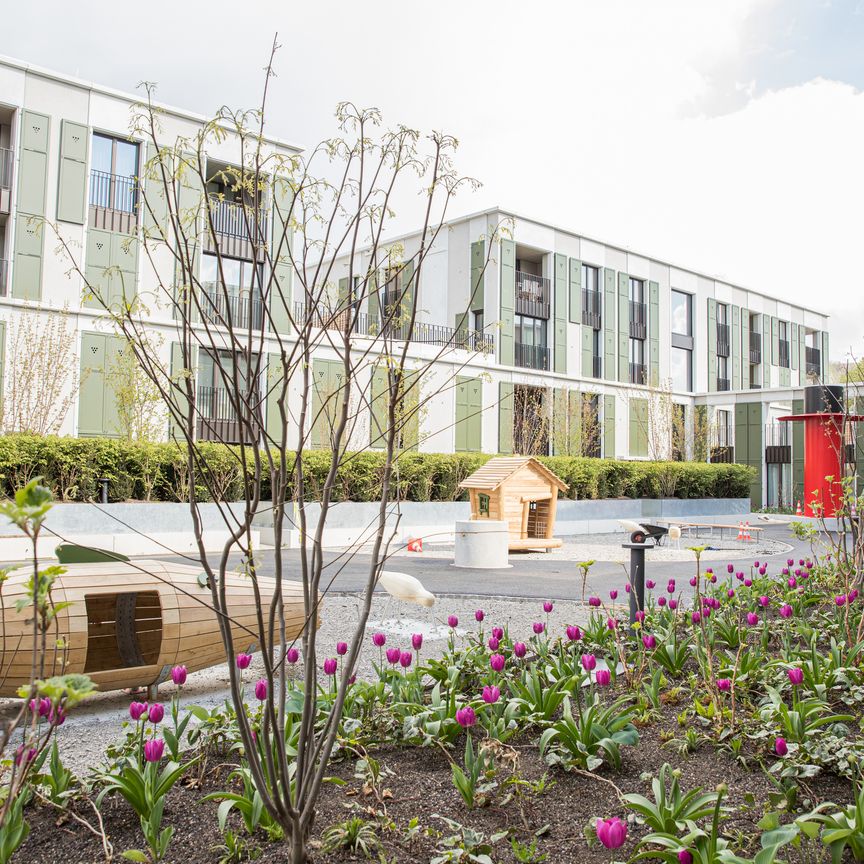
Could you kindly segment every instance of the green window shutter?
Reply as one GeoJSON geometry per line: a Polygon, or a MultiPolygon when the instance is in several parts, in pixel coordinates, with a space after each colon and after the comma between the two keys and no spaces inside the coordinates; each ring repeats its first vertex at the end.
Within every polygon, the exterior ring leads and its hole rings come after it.
{"type": "Polygon", "coordinates": [[[87,195],[87,176],[86,167],[89,137],[89,131],[86,126],[63,119],[61,123],[61,139],[57,210],[57,220],[84,225],[85,217],[85,206],[87,195]]]}
{"type": "Polygon", "coordinates": [[[822,382],[829,383],[829,335],[827,331],[823,331],[822,334],[821,367],[821,378],[822,382]]]}
{"type": "Polygon", "coordinates": [[[660,325],[659,306],[659,284],[655,281],[649,281],[649,326],[648,330],[649,344],[649,384],[654,387],[659,386],[660,325]]]}
{"type": "Polygon", "coordinates": [[[604,406],[603,413],[603,454],[604,458],[615,458],[616,447],[615,446],[615,395],[606,395],[603,400],[604,406]]]}
{"type": "Polygon", "coordinates": [[[552,455],[569,455],[568,419],[568,391],[563,388],[553,388],[551,449],[552,455]]]}
{"type": "Polygon", "coordinates": [[[730,345],[732,371],[730,387],[734,390],[740,387],[741,371],[740,338],[739,332],[740,326],[740,308],[737,306],[730,306],[732,315],[730,345]]]}
{"type": "Polygon", "coordinates": [[[515,304],[515,241],[502,239],[500,243],[501,257],[500,292],[500,329],[498,342],[499,346],[499,364],[507,366],[513,366],[515,361],[515,343],[514,326],[515,304]]]}
{"type": "Polygon", "coordinates": [[[367,318],[369,335],[378,335],[380,328],[380,300],[378,286],[377,272],[370,272],[367,278],[368,302],[367,308],[368,310],[367,318]]]}
{"type": "Polygon", "coordinates": [[[779,365],[779,321],[776,317],[772,316],[770,320],[771,328],[771,364],[775,366],[779,365]]]}
{"type": "Polygon", "coordinates": [[[415,450],[419,449],[420,425],[420,417],[418,409],[420,398],[421,377],[420,373],[405,370],[403,376],[402,397],[399,418],[401,425],[401,450],[415,450]]]}
{"type": "Polygon", "coordinates": [[[469,405],[468,428],[468,450],[478,452],[482,450],[482,381],[478,378],[473,378],[469,380],[468,391],[469,405]]]}
{"type": "Polygon", "coordinates": [[[80,379],[78,405],[78,434],[82,436],[96,436],[104,434],[104,408],[107,337],[103,334],[84,332],[82,336],[80,366],[80,379]]]}
{"type": "Polygon", "coordinates": [[[45,227],[41,220],[18,213],[15,224],[15,244],[12,286],[12,296],[18,299],[29,300],[40,300],[41,294],[42,256],[45,227]]]}
{"type": "Polygon", "coordinates": [[[340,413],[343,396],[342,390],[344,382],[344,367],[341,361],[333,361],[314,359],[312,366],[312,383],[311,447],[321,449],[331,449],[333,432],[340,413]]]}
{"type": "MultiPolygon", "coordinates": [[[[189,379],[194,383],[196,379],[198,347],[194,345],[190,346],[189,363],[184,363],[183,347],[180,343],[174,341],[171,345],[171,367],[170,371],[172,387],[171,391],[181,415],[185,418],[189,411],[189,405],[186,393],[189,379]]],[[[169,438],[173,439],[182,444],[186,442],[183,427],[172,414],[169,419],[169,438]]]]}
{"type": "Polygon", "coordinates": [[[135,298],[137,294],[138,250],[138,241],[136,237],[117,233],[111,233],[111,265],[112,269],[111,278],[110,301],[112,306],[123,303],[130,304],[135,298]]]}
{"type": "Polygon", "coordinates": [[[616,366],[616,300],[615,271],[609,268],[604,268],[604,297],[603,320],[604,333],[603,350],[603,377],[607,380],[615,380],[616,366]]]}
{"type": "Polygon", "coordinates": [[[567,306],[568,284],[567,257],[562,254],[555,254],[554,308],[554,350],[553,367],[555,372],[564,374],[567,370],[567,306]]]}
{"type": "Polygon", "coordinates": [[[763,454],[763,407],[761,403],[748,403],[748,439],[749,459],[748,464],[756,470],[756,475],[751,485],[751,502],[755,508],[762,507],[762,476],[763,454]]]}
{"type": "Polygon", "coordinates": [[[105,344],[105,367],[103,409],[103,435],[114,437],[121,435],[124,431],[121,425],[117,394],[117,376],[124,352],[132,350],[124,338],[107,336],[105,344]]]}
{"type": "Polygon", "coordinates": [[[460,452],[468,450],[467,418],[468,412],[468,381],[471,380],[457,375],[455,393],[455,420],[454,424],[455,440],[455,451],[460,452]]]}
{"type": "Polygon", "coordinates": [[[87,240],[85,266],[85,274],[89,288],[85,288],[86,294],[83,303],[84,307],[103,308],[100,298],[106,303],[111,303],[111,294],[112,274],[110,270],[112,263],[112,233],[98,229],[89,228],[87,232],[87,240]]]}
{"type": "Polygon", "coordinates": [[[573,456],[578,456],[582,455],[583,396],[578,390],[569,390],[568,395],[568,453],[573,456]]]}
{"type": "Polygon", "coordinates": [[[582,377],[594,377],[593,372],[593,329],[587,325],[581,325],[581,353],[582,377]]]}
{"type": "Polygon", "coordinates": [[[504,454],[511,454],[513,450],[513,384],[508,382],[499,382],[498,439],[498,452],[504,454]]]}
{"type": "Polygon", "coordinates": [[[282,381],[284,377],[281,355],[277,354],[269,354],[267,361],[267,381],[265,427],[267,436],[272,440],[272,446],[280,446],[283,436],[283,425],[278,403],[282,390],[282,381]]]}
{"type": "Polygon", "coordinates": [[[630,399],[630,422],[629,455],[643,457],[648,455],[648,404],[646,399],[630,399]]]}
{"type": "Polygon", "coordinates": [[[47,181],[47,165],[49,145],[50,120],[47,116],[30,111],[24,111],[22,116],[21,135],[21,149],[19,154],[17,212],[35,216],[45,216],[45,205],[47,181]]]}
{"type": "Polygon", "coordinates": [[[748,407],[746,403],[736,403],[735,408],[734,419],[735,427],[734,450],[735,462],[742,464],[747,464],[749,455],[748,420],[748,407]]]}
{"type": "Polygon", "coordinates": [[[799,360],[799,353],[798,324],[794,323],[791,323],[789,338],[790,342],[790,369],[797,371],[799,360]]]}
{"type": "Polygon", "coordinates": [[[569,258],[569,322],[574,323],[581,324],[581,311],[582,307],[581,288],[582,263],[579,259],[569,258]]]}
{"type": "Polygon", "coordinates": [[[173,158],[170,150],[158,151],[151,142],[147,147],[143,178],[144,182],[140,206],[145,239],[155,241],[165,239],[170,241],[169,226],[169,208],[166,198],[166,179],[170,189],[174,187],[172,179],[174,171],[173,158]]]}
{"type": "Polygon", "coordinates": [[[385,434],[388,423],[389,400],[388,383],[388,373],[385,367],[376,366],[372,373],[370,392],[370,446],[374,448],[382,448],[386,446],[385,434]]]}
{"type": "Polygon", "coordinates": [[[708,380],[708,392],[714,392],[717,388],[717,332],[716,299],[709,297],[707,301],[708,353],[707,358],[708,380]]]}
{"type": "Polygon", "coordinates": [[[293,270],[290,253],[293,237],[289,216],[293,194],[287,180],[283,178],[274,178],[272,190],[273,213],[271,243],[271,257],[272,277],[269,289],[269,304],[272,328],[279,334],[286,334],[291,328],[293,270]]]}
{"type": "Polygon", "coordinates": [[[482,400],[482,383],[480,379],[457,376],[456,382],[455,446],[456,451],[468,451],[479,452],[481,448],[482,434],[481,418],[482,400]]]}
{"type": "Polygon", "coordinates": [[[486,257],[484,240],[479,240],[471,243],[470,251],[471,259],[469,294],[470,298],[469,307],[472,311],[485,310],[485,261],[486,257]]]}
{"type": "Polygon", "coordinates": [[[629,305],[629,274],[618,272],[618,382],[629,383],[630,378],[629,371],[630,312],[629,305]]]}
{"type": "Polygon", "coordinates": [[[414,279],[414,261],[406,261],[403,265],[400,275],[400,292],[402,296],[401,315],[401,321],[406,325],[411,321],[416,305],[416,283],[414,279]]]}
{"type": "Polygon", "coordinates": [[[343,277],[338,280],[337,287],[337,310],[342,311],[348,309],[350,305],[351,299],[349,288],[349,281],[348,277],[343,277]]]}

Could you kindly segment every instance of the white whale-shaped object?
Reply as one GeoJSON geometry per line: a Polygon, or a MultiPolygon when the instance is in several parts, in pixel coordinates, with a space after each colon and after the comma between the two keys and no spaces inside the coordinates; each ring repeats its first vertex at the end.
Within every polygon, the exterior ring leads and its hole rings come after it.
{"type": "Polygon", "coordinates": [[[408,602],[416,603],[425,607],[432,607],[435,602],[435,595],[425,589],[418,579],[408,574],[392,571],[381,571],[378,582],[381,587],[394,598],[408,602]]]}

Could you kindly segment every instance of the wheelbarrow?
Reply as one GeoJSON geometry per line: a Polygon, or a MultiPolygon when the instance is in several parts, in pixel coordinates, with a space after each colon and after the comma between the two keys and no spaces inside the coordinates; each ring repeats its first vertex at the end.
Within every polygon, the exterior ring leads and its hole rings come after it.
{"type": "Polygon", "coordinates": [[[657,546],[661,545],[663,540],[669,533],[668,528],[661,526],[646,523],[640,525],[638,529],[633,530],[630,537],[631,543],[645,543],[649,539],[657,546]]]}

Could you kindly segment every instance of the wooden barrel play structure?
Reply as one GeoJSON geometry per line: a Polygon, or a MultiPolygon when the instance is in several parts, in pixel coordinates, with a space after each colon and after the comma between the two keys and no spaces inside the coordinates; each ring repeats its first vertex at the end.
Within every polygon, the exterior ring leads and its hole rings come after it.
{"type": "MultiPolygon", "coordinates": [[[[60,610],[48,633],[45,676],[85,672],[101,690],[153,686],[168,678],[172,667],[182,663],[190,672],[225,662],[225,652],[205,573],[201,568],[155,560],[142,560],[135,562],[103,560],[99,563],[71,563],[53,584],[52,601],[71,604],[60,610]],[[53,649],[58,641],[65,647],[53,649]]],[[[2,588],[2,632],[0,636],[0,696],[14,696],[20,686],[30,684],[32,649],[32,604],[17,612],[16,602],[27,595],[27,569],[14,570],[2,588]]],[[[242,573],[230,573],[225,575],[228,611],[236,651],[248,653],[261,649],[252,580],[242,573]]],[[[283,587],[287,639],[292,640],[302,633],[305,622],[302,583],[285,581],[283,587]]],[[[257,581],[263,604],[269,604],[276,587],[276,579],[258,576],[257,581]]]]}

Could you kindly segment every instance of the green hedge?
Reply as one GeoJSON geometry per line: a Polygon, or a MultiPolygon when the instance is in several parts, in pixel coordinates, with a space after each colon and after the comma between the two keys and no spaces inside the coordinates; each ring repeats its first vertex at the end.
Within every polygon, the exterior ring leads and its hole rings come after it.
{"type": "MultiPolygon", "coordinates": [[[[173,443],[141,443],[102,438],[79,438],[0,435],[0,492],[6,496],[35,476],[42,476],[60,501],[86,501],[98,498],[99,477],[110,479],[110,500],[186,501],[189,483],[184,449],[173,443]]],[[[740,465],[671,462],[649,462],[567,457],[549,457],[540,459],[569,485],[567,497],[581,499],[626,497],[635,498],[702,498],[748,497],[753,469],[740,465]]],[[[406,452],[398,459],[395,484],[401,499],[415,501],[449,501],[464,497],[457,484],[491,457],[484,454],[437,454],[406,452]]],[[[353,454],[340,471],[334,497],[338,500],[375,500],[379,494],[384,454],[370,451],[353,454]]],[[[242,480],[235,449],[214,443],[201,443],[200,448],[225,500],[242,499],[242,480]]],[[[318,499],[330,462],[329,451],[308,451],[303,459],[308,500],[318,499]]],[[[198,500],[208,500],[207,490],[198,486],[198,500]]],[[[263,489],[264,497],[269,497],[269,489],[263,489]]]]}

